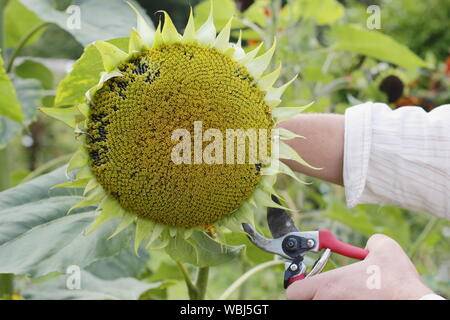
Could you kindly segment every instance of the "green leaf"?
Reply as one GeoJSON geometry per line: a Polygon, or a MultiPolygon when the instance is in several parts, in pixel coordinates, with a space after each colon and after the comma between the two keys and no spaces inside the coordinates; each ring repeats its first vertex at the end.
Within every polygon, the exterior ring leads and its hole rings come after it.
{"type": "Polygon", "coordinates": [[[129,246],[133,230],[129,228],[111,240],[107,240],[117,226],[118,221],[113,221],[102,226],[89,236],[85,236],[84,232],[93,221],[99,213],[92,212],[92,207],[79,208],[71,214],[67,216],[68,209],[81,199],[80,194],[81,190],[73,189],[49,189],[56,184],[67,182],[64,173],[64,167],[36,179],[0,193],[0,246],[0,273],[26,274],[33,277],[45,275],[52,272],[65,272],[68,266],[77,265],[82,268],[102,259],[119,254],[121,250],[129,246]]]}
{"type": "Polygon", "coordinates": [[[226,263],[234,259],[241,253],[245,246],[230,246],[218,243],[203,232],[195,231],[188,240],[184,240],[183,237],[177,237],[171,241],[165,251],[176,261],[188,263],[201,267],[214,266],[226,263]]]}
{"type": "MultiPolygon", "coordinates": [[[[84,49],[84,53],[74,65],[72,70],[63,81],[59,84],[55,101],[55,107],[65,106],[78,104],[85,101],[85,93],[91,88],[98,84],[100,78],[100,74],[104,69],[102,60],[100,54],[94,45],[89,45],[84,49]]],[[[126,52],[128,48],[128,38],[121,38],[108,41],[126,52]]]]}
{"type": "Polygon", "coordinates": [[[111,280],[119,278],[129,277],[136,278],[141,275],[147,266],[147,262],[150,256],[142,247],[137,256],[131,244],[130,247],[121,251],[118,255],[97,261],[87,267],[86,270],[97,277],[106,280],[111,280]]]}
{"type": "MultiPolygon", "coordinates": [[[[26,34],[31,30],[42,22],[35,13],[29,10],[17,0],[10,0],[6,8],[4,13],[5,17],[5,28],[7,31],[5,35],[6,41],[6,47],[11,48],[15,47],[26,34]]],[[[42,34],[43,30],[33,36],[27,43],[27,45],[33,44],[42,34]]]]}
{"type": "MultiPolygon", "coordinates": [[[[20,102],[22,111],[25,117],[23,124],[27,125],[34,121],[37,114],[37,110],[41,97],[42,92],[39,81],[35,79],[21,79],[16,77],[12,80],[20,102]]],[[[22,129],[22,125],[3,116],[0,116],[0,148],[2,148],[8,144],[12,139],[21,133],[22,129]]]]}
{"type": "Polygon", "coordinates": [[[24,119],[24,115],[22,111],[21,107],[16,95],[16,92],[3,66],[3,60],[1,56],[0,57],[0,110],[0,114],[16,122],[20,122],[24,119]]]}
{"type": "Polygon", "coordinates": [[[24,48],[21,52],[21,56],[34,57],[39,57],[74,60],[79,58],[83,51],[83,47],[71,34],[54,24],[50,24],[45,27],[42,36],[34,43],[24,48]]]}
{"type": "Polygon", "coordinates": [[[337,25],[332,27],[331,36],[335,42],[335,48],[338,50],[343,50],[364,55],[384,61],[392,63],[405,68],[427,67],[427,63],[415,54],[405,46],[399,43],[392,38],[377,31],[371,31],[350,25],[337,25]]]}
{"type": "Polygon", "coordinates": [[[373,226],[366,213],[360,206],[354,209],[350,209],[342,202],[333,198],[328,200],[328,206],[325,215],[329,218],[340,222],[348,226],[353,230],[361,233],[366,236],[370,236],[377,232],[376,228],[373,226]]]}
{"type": "Polygon", "coordinates": [[[25,117],[23,121],[25,125],[28,125],[35,120],[37,116],[37,112],[42,96],[42,90],[41,83],[36,79],[23,79],[16,77],[13,78],[13,83],[16,90],[19,101],[21,104],[23,113],[25,117]]]}
{"type": "MultiPolygon", "coordinates": [[[[25,6],[36,14],[41,20],[54,23],[71,34],[76,40],[84,46],[86,46],[97,40],[105,40],[128,36],[131,30],[136,24],[136,15],[128,6],[125,1],[117,0],[79,0],[75,3],[79,8],[79,13],[80,23],[79,28],[74,24],[69,23],[73,20],[75,22],[77,17],[75,12],[58,11],[54,7],[54,0],[18,0],[25,6]]],[[[152,26],[151,21],[144,13],[141,6],[136,1],[130,0],[143,14],[148,23],[152,26]]]]}
{"type": "Polygon", "coordinates": [[[104,280],[97,277],[86,271],[80,271],[81,288],[78,290],[71,290],[67,288],[67,282],[69,275],[62,275],[44,282],[33,284],[25,289],[22,294],[25,299],[40,300],[129,300],[137,300],[141,294],[148,290],[160,288],[163,284],[162,282],[152,283],[137,280],[133,278],[122,278],[111,280],[104,280]]]}
{"type": "Polygon", "coordinates": [[[281,14],[281,17],[286,20],[287,23],[291,23],[296,20],[301,18],[314,20],[319,25],[327,25],[332,24],[336,22],[343,16],[345,11],[344,6],[335,0],[323,0],[319,1],[315,0],[296,0],[298,1],[293,1],[288,4],[281,14]]]}
{"type": "Polygon", "coordinates": [[[320,25],[332,24],[339,20],[344,14],[344,6],[336,0],[323,0],[319,1],[315,0],[308,0],[306,6],[304,14],[305,18],[309,18],[313,19],[320,25]]]}
{"type": "MultiPolygon", "coordinates": [[[[216,1],[213,9],[214,23],[217,30],[221,30],[225,26],[229,20],[232,15],[237,15],[237,12],[235,4],[232,0],[221,0],[220,3],[216,1]]],[[[194,7],[194,17],[195,25],[198,27],[202,26],[207,20],[209,16],[210,12],[210,1],[203,1],[194,7]]],[[[237,23],[233,23],[233,27],[237,27],[237,23]]]]}
{"type": "Polygon", "coordinates": [[[53,88],[53,73],[46,67],[42,64],[38,62],[31,60],[26,60],[15,68],[15,74],[24,79],[36,79],[40,81],[42,86],[45,90],[49,90],[53,88]]]}
{"type": "Polygon", "coordinates": [[[22,129],[21,125],[5,117],[1,116],[0,117],[0,149],[4,148],[10,141],[20,133],[22,129]]]}
{"type": "Polygon", "coordinates": [[[230,233],[226,235],[227,243],[231,245],[240,245],[245,244],[245,255],[251,263],[255,264],[260,264],[268,261],[273,260],[274,255],[266,252],[257,247],[252,243],[251,243],[246,235],[242,233],[230,233]]]}

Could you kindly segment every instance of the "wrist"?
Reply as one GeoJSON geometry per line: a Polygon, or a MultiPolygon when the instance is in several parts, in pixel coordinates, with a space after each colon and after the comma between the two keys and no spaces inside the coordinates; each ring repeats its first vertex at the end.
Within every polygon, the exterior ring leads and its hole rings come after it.
{"type": "Polygon", "coordinates": [[[435,293],[418,279],[416,281],[412,281],[409,285],[403,286],[401,290],[401,296],[398,297],[398,299],[405,300],[418,300],[425,296],[432,294],[434,294],[435,293]]]}

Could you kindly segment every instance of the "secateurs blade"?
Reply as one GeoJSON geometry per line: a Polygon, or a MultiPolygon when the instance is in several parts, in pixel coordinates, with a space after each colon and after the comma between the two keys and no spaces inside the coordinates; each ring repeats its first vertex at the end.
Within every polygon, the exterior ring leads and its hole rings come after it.
{"type": "MultiPolygon", "coordinates": [[[[246,223],[242,224],[244,230],[247,234],[252,243],[264,251],[278,255],[286,259],[284,278],[284,287],[286,288],[295,281],[316,275],[322,271],[326,264],[332,252],[355,259],[364,260],[368,253],[367,250],[344,243],[340,241],[328,230],[310,231],[302,232],[297,228],[289,215],[284,209],[276,208],[268,208],[267,215],[268,225],[272,235],[273,239],[266,238],[255,230],[254,227],[246,223]],[[307,272],[307,267],[303,260],[306,253],[311,252],[318,252],[325,249],[320,257],[315,263],[309,272],[307,272]]],[[[273,196],[272,199],[279,204],[278,199],[273,196]]]]}

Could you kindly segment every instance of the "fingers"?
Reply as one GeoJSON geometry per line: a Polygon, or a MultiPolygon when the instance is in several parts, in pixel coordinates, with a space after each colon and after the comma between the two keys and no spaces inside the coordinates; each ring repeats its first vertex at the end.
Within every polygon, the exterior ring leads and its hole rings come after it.
{"type": "Polygon", "coordinates": [[[331,288],[336,282],[340,278],[348,272],[346,271],[352,267],[350,265],[345,267],[340,268],[329,271],[301,280],[295,282],[288,287],[286,294],[288,300],[312,300],[317,296],[318,290],[322,290],[326,288],[332,289],[331,288]]]}
{"type": "Polygon", "coordinates": [[[295,282],[288,287],[286,291],[286,296],[288,300],[312,300],[316,294],[316,290],[320,287],[321,279],[322,274],[320,274],[310,278],[306,278],[295,282]]]}

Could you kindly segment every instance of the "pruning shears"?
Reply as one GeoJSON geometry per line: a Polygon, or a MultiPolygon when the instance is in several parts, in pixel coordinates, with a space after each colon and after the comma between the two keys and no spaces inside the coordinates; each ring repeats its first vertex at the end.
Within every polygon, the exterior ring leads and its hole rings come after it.
{"type": "MultiPolygon", "coordinates": [[[[289,215],[284,209],[276,208],[269,208],[267,212],[267,218],[269,229],[274,239],[269,239],[258,233],[252,225],[245,223],[242,224],[244,230],[252,243],[261,249],[267,252],[278,255],[286,259],[284,278],[284,287],[285,289],[294,282],[309,277],[313,276],[321,272],[325,266],[332,252],[355,259],[362,260],[369,254],[368,250],[357,247],[351,245],[340,241],[328,230],[308,231],[302,232],[297,228],[289,215]],[[307,267],[303,260],[306,253],[311,252],[318,252],[324,249],[324,251],[308,273],[307,267]]],[[[272,197],[275,202],[279,204],[277,197],[272,197]]]]}

